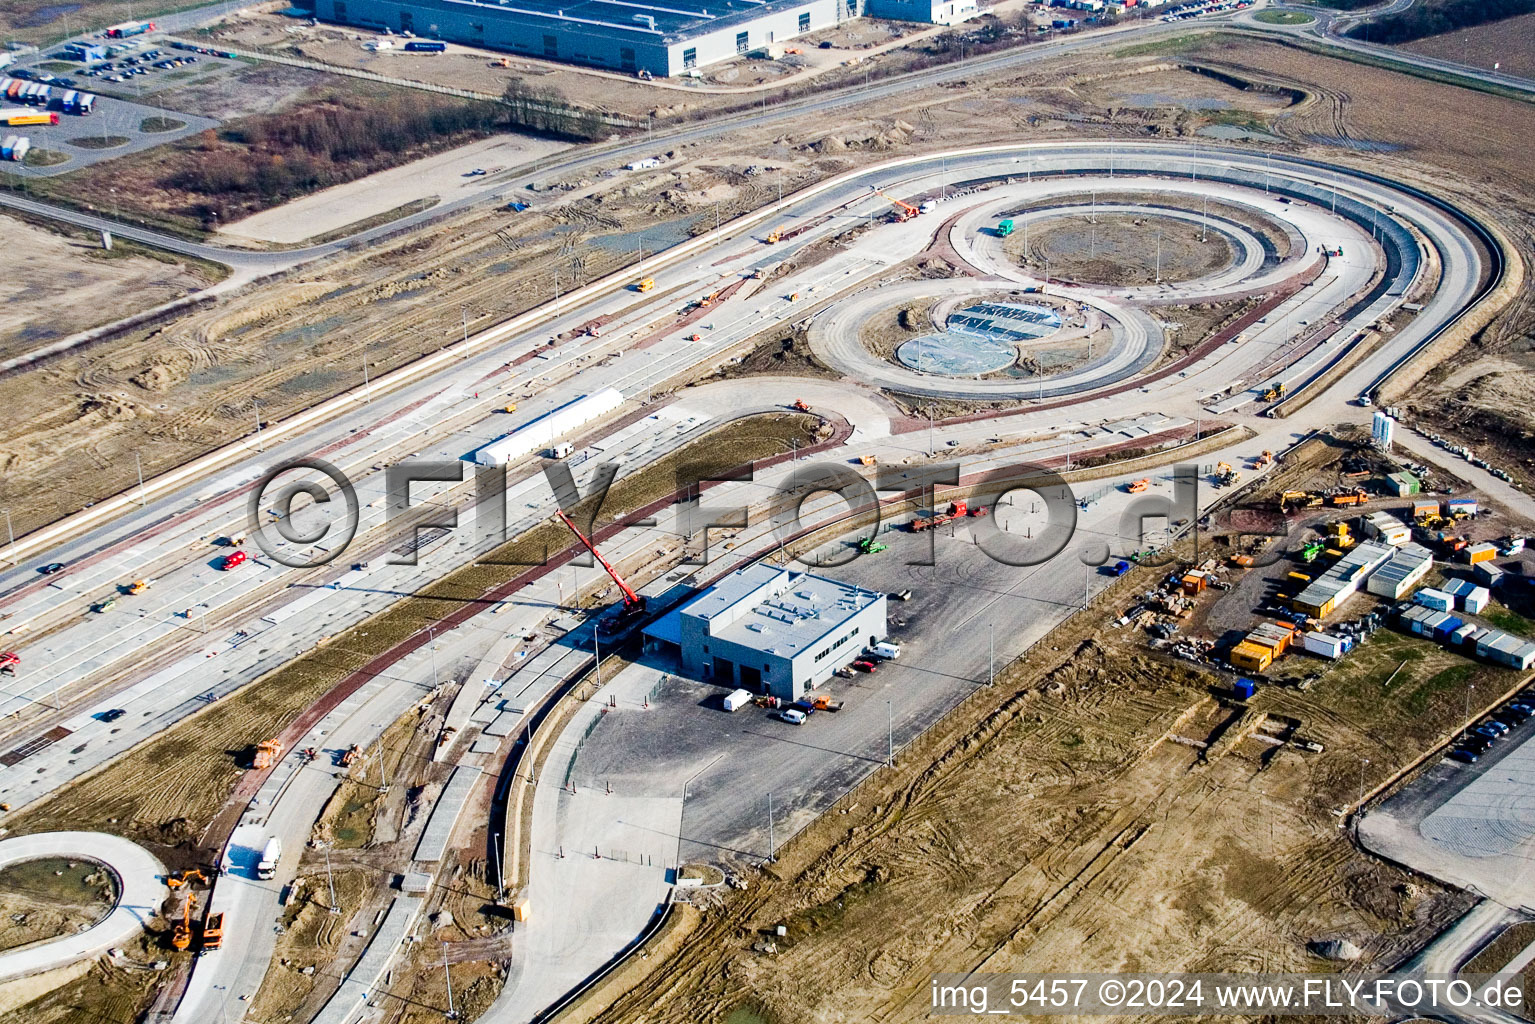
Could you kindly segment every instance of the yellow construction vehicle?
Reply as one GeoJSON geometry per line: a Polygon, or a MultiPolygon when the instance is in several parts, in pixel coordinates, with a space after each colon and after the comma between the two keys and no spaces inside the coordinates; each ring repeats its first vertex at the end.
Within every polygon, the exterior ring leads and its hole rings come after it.
{"type": "Polygon", "coordinates": [[[169,888],[174,889],[190,884],[194,880],[207,884],[209,880],[205,874],[199,869],[191,869],[175,875],[167,875],[166,884],[169,888]]]}
{"type": "Polygon", "coordinates": [[[647,277],[640,280],[636,286],[636,290],[640,292],[648,292],[654,289],[655,283],[653,278],[647,277]]]}
{"type": "Polygon", "coordinates": [[[149,590],[152,584],[152,580],[146,578],[135,581],[127,586],[127,593],[132,596],[140,595],[149,590]]]}
{"type": "Polygon", "coordinates": [[[765,240],[767,244],[775,244],[779,242],[782,236],[782,229],[776,227],[767,235],[765,240]]]}
{"type": "Polygon", "coordinates": [[[1149,478],[1141,478],[1127,484],[1126,489],[1128,493],[1141,493],[1147,490],[1150,486],[1150,482],[1149,478]]]}
{"type": "Polygon", "coordinates": [[[507,58],[503,57],[498,59],[490,61],[487,66],[493,68],[509,68],[512,66],[511,61],[507,58]]]}
{"type": "Polygon", "coordinates": [[[189,892],[184,909],[182,920],[175,925],[171,942],[173,948],[179,951],[186,951],[191,946],[191,918],[195,903],[195,894],[189,892]]]}
{"type": "Polygon", "coordinates": [[[507,403],[502,410],[503,412],[509,414],[516,412],[518,407],[516,403],[507,403]]]}
{"type": "Polygon", "coordinates": [[[872,466],[877,464],[877,457],[873,455],[866,455],[858,456],[859,463],[864,466],[872,466]]]}
{"type": "Polygon", "coordinates": [[[802,399],[797,399],[793,404],[792,408],[798,411],[805,412],[810,412],[810,406],[802,399]]]}
{"type": "Polygon", "coordinates": [[[204,925],[201,948],[202,953],[212,952],[222,947],[224,912],[214,912],[207,915],[204,925]]]}

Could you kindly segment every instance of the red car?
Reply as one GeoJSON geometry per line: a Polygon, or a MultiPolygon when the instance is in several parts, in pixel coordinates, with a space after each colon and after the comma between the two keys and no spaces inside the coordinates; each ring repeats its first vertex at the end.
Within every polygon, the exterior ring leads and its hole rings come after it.
{"type": "Polygon", "coordinates": [[[857,660],[852,663],[852,667],[861,671],[869,673],[873,673],[877,671],[877,667],[875,663],[869,660],[857,660]]]}
{"type": "Polygon", "coordinates": [[[248,559],[246,552],[242,550],[238,550],[224,558],[221,568],[224,570],[229,570],[245,563],[248,559]]]}

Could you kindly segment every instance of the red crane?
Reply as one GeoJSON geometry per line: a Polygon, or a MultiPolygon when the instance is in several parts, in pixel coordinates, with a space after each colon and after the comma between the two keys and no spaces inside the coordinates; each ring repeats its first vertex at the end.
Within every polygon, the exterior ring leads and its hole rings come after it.
{"type": "Polygon", "coordinates": [[[562,509],[556,509],[556,515],[571,531],[581,543],[601,565],[619,588],[623,599],[623,608],[620,621],[625,620],[643,613],[646,607],[646,599],[637,594],[607,560],[601,554],[592,541],[583,534],[562,509]]]}

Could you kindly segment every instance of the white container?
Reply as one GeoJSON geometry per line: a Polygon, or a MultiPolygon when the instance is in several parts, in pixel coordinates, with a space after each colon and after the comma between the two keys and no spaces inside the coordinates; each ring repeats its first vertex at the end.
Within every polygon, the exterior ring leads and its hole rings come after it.
{"type": "Polygon", "coordinates": [[[1303,637],[1303,647],[1307,652],[1316,654],[1329,659],[1338,659],[1345,653],[1347,646],[1344,638],[1319,632],[1308,632],[1303,637]]]}
{"type": "Polygon", "coordinates": [[[1440,611],[1446,612],[1455,608],[1454,598],[1449,594],[1443,591],[1429,588],[1425,588],[1417,593],[1414,598],[1414,603],[1440,611]]]}
{"type": "Polygon", "coordinates": [[[737,689],[725,696],[723,703],[724,709],[728,712],[734,712],[752,702],[752,694],[746,689],[737,689]]]}
{"type": "Polygon", "coordinates": [[[1480,614],[1490,601],[1490,590],[1486,587],[1476,587],[1463,597],[1463,607],[1466,612],[1473,614],[1480,614]]]}

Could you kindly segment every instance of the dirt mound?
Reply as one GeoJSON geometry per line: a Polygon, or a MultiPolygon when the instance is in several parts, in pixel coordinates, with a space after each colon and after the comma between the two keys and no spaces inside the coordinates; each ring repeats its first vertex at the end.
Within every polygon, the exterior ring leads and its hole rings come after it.
{"type": "Polygon", "coordinates": [[[94,394],[79,396],[77,421],[112,422],[119,422],[135,419],[140,413],[138,406],[118,396],[94,394]]]}
{"type": "Polygon", "coordinates": [[[1499,372],[1481,376],[1457,389],[1453,401],[1464,408],[1472,419],[1484,415],[1489,415],[1508,424],[1516,424],[1527,436],[1535,430],[1535,377],[1528,373],[1510,372],[1499,372]]]}
{"type": "Polygon", "coordinates": [[[1362,955],[1362,951],[1359,946],[1346,939],[1319,940],[1308,944],[1308,948],[1317,955],[1330,960],[1341,961],[1351,961],[1358,960],[1362,955]]]}

